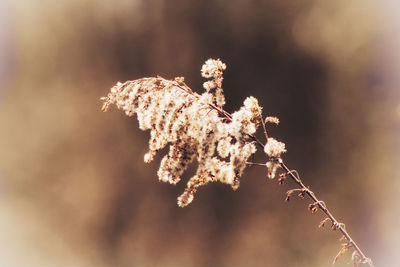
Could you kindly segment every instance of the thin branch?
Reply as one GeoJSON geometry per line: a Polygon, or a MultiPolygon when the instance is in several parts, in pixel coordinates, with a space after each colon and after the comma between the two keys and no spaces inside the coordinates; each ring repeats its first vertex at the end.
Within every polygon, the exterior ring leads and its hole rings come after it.
{"type": "Polygon", "coordinates": [[[263,118],[261,108],[259,108],[259,114],[261,121],[261,125],[262,123],[263,131],[266,139],[266,143],[268,140],[268,134],[267,134],[265,122],[263,118]]]}
{"type": "MultiPolygon", "coordinates": [[[[286,166],[281,158],[277,159],[277,160],[280,165],[292,179],[300,188],[302,190],[315,202],[310,205],[316,206],[324,212],[327,217],[331,220],[333,226],[341,232],[347,241],[348,247],[353,247],[357,252],[361,258],[361,263],[366,264],[370,267],[373,267],[373,264],[370,258],[366,257],[365,255],[358,246],[345,229],[344,224],[338,222],[328,209],[324,203],[324,202],[320,201],[310,189],[304,185],[299,176],[297,175],[286,166]]],[[[337,256],[334,260],[336,261],[337,256]]]]}
{"type": "Polygon", "coordinates": [[[267,165],[264,163],[260,163],[250,162],[246,162],[247,165],[254,165],[261,166],[265,167],[267,165]]]}

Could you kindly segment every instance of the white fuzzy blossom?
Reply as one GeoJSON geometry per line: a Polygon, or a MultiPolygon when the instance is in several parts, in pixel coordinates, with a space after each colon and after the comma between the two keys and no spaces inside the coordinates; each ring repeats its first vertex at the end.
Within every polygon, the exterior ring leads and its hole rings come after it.
{"type": "Polygon", "coordinates": [[[265,118],[265,123],[272,123],[278,125],[279,123],[279,119],[277,117],[273,117],[269,116],[265,118]]]}
{"type": "Polygon", "coordinates": [[[150,130],[149,151],[144,157],[144,162],[151,162],[158,151],[169,144],[169,152],[163,157],[157,174],[160,181],[174,184],[178,183],[183,172],[195,158],[198,162],[198,167],[194,176],[190,178],[182,195],[178,197],[178,205],[182,207],[188,205],[193,200],[194,194],[200,186],[216,181],[228,184],[234,189],[239,188],[239,178],[242,174],[248,160],[256,151],[253,135],[261,122],[259,102],[253,97],[247,98],[241,108],[232,114],[226,112],[221,108],[225,102],[222,89],[222,72],[227,67],[219,60],[208,59],[201,69],[203,77],[213,79],[205,83],[206,92],[200,95],[194,92],[184,83],[183,78],[176,78],[172,81],[161,78],[144,78],[115,85],[107,96],[103,98],[103,111],[106,111],[111,103],[115,105],[129,116],[137,115],[140,129],[145,130],[150,130]],[[210,89],[216,89],[213,93],[210,89]]]}
{"type": "MultiPolygon", "coordinates": [[[[222,71],[226,69],[226,65],[219,59],[215,60],[216,59],[208,59],[202,67],[201,72],[202,76],[205,78],[222,78],[222,71]]],[[[221,85],[221,84],[219,84],[219,88],[221,85]]],[[[222,79],[221,82],[222,83],[222,79]]]]}
{"type": "Polygon", "coordinates": [[[281,154],[286,152],[285,145],[284,143],[280,142],[275,139],[270,137],[271,138],[268,138],[267,142],[264,147],[264,152],[268,155],[269,159],[266,164],[266,166],[268,170],[268,178],[273,179],[275,176],[277,171],[280,166],[279,162],[276,161],[276,159],[280,158],[281,154]]]}
{"type": "Polygon", "coordinates": [[[285,145],[284,143],[280,142],[275,139],[271,137],[269,138],[268,138],[267,142],[264,148],[264,152],[270,157],[272,158],[276,158],[280,157],[281,154],[286,152],[285,145]]]}
{"type": "Polygon", "coordinates": [[[208,59],[202,67],[201,71],[202,77],[209,79],[211,78],[212,80],[207,81],[202,85],[206,92],[211,92],[211,90],[215,89],[215,96],[213,95],[212,103],[219,107],[223,107],[225,103],[225,98],[223,92],[222,86],[223,76],[223,72],[226,68],[226,66],[220,59],[214,60],[216,59],[208,59]]]}

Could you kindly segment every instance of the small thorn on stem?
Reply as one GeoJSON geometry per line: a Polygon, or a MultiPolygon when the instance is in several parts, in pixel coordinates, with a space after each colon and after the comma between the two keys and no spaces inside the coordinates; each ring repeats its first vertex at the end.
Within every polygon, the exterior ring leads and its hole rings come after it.
{"type": "Polygon", "coordinates": [[[355,250],[352,254],[351,258],[353,262],[353,264],[355,267],[359,266],[362,262],[361,257],[357,251],[355,250]]]}
{"type": "Polygon", "coordinates": [[[322,228],[323,228],[328,221],[331,221],[331,219],[327,217],[328,218],[326,218],[320,222],[319,226],[317,227],[322,228]]]}
{"type": "Polygon", "coordinates": [[[352,247],[352,244],[348,243],[344,243],[346,244],[342,244],[342,248],[341,249],[337,254],[334,259],[333,264],[334,265],[340,256],[342,256],[348,249],[352,247]]]}
{"type": "Polygon", "coordinates": [[[309,205],[309,210],[313,213],[314,213],[318,211],[318,207],[323,207],[325,208],[326,206],[324,202],[322,201],[317,201],[309,205]]]}
{"type": "Polygon", "coordinates": [[[345,229],[345,224],[343,223],[338,222],[334,222],[331,227],[333,231],[337,230],[337,229],[341,228],[345,229]]]}
{"type": "Polygon", "coordinates": [[[305,195],[308,191],[308,189],[290,189],[292,190],[288,190],[286,194],[287,194],[286,200],[284,201],[289,201],[291,196],[295,193],[299,192],[298,196],[303,199],[305,196],[305,195]]]}
{"type": "Polygon", "coordinates": [[[318,205],[316,205],[313,203],[308,206],[310,207],[308,207],[312,214],[313,213],[314,213],[318,211],[318,205]]]}
{"type": "Polygon", "coordinates": [[[278,182],[280,185],[283,185],[286,178],[287,173],[286,175],[286,173],[283,173],[279,175],[278,182]]]}

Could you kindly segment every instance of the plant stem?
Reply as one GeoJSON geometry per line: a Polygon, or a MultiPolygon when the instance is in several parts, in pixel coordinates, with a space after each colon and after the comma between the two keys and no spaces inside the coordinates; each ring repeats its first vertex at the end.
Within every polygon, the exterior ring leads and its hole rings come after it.
{"type": "MultiPolygon", "coordinates": [[[[339,223],[327,208],[324,202],[319,200],[315,195],[309,188],[305,186],[299,176],[294,174],[298,172],[292,171],[286,166],[281,158],[276,159],[280,165],[292,179],[300,188],[303,193],[308,195],[314,202],[311,205],[319,207],[326,215],[330,220],[332,224],[333,229],[339,229],[339,230],[347,241],[346,248],[353,247],[360,257],[360,263],[366,264],[370,267],[374,267],[371,259],[365,256],[365,255],[347,232],[345,228],[343,223],[339,223]]],[[[184,82],[180,83],[173,81],[174,85],[188,94],[194,97],[199,98],[199,96],[192,91],[184,82]]],[[[218,107],[213,104],[209,104],[210,108],[215,110],[229,121],[232,121],[232,115],[220,107],[218,107]]],[[[268,142],[268,137],[264,121],[260,110],[261,125],[262,124],[265,137],[268,142]]],[[[249,137],[262,147],[265,145],[254,135],[250,135],[249,137]]],[[[265,166],[265,164],[247,162],[247,164],[260,165],[265,166]]],[[[158,76],[158,79],[169,82],[169,81],[160,76],[158,76]]],[[[342,249],[335,258],[335,262],[338,257],[342,254],[342,249]]]]}
{"type": "Polygon", "coordinates": [[[370,258],[366,257],[365,255],[358,246],[348,233],[344,227],[344,224],[338,222],[334,216],[331,213],[323,202],[319,200],[311,190],[304,185],[300,177],[296,176],[293,171],[292,171],[286,166],[281,158],[276,159],[280,165],[292,179],[300,188],[304,192],[311,198],[314,202],[326,215],[331,221],[333,226],[341,232],[348,242],[355,250],[360,255],[361,259],[361,263],[366,264],[370,267],[373,267],[373,264],[370,258]]]}

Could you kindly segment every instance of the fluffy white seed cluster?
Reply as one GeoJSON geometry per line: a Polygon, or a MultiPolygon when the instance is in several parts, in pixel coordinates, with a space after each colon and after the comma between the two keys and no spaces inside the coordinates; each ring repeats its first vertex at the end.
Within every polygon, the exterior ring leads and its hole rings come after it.
{"type": "MultiPolygon", "coordinates": [[[[278,163],[277,160],[281,155],[282,154],[286,152],[285,145],[284,143],[280,142],[273,138],[269,137],[267,140],[267,142],[264,147],[264,152],[268,155],[269,159],[266,164],[266,166],[268,170],[268,178],[273,179],[275,176],[277,171],[280,167],[279,161],[278,163]]],[[[280,122],[275,120],[273,121],[269,121],[269,122],[278,124],[280,122]]]]}
{"type": "Polygon", "coordinates": [[[203,65],[202,73],[204,77],[213,79],[205,86],[206,92],[200,95],[194,92],[184,83],[183,78],[176,78],[172,81],[160,77],[152,78],[144,78],[115,85],[107,97],[101,98],[104,102],[102,110],[106,111],[110,105],[114,104],[129,116],[136,114],[139,122],[140,130],[151,130],[149,145],[149,152],[144,155],[144,162],[151,162],[157,152],[169,144],[169,153],[162,158],[158,172],[158,176],[160,181],[176,184],[184,171],[195,158],[198,162],[198,168],[195,175],[189,179],[187,186],[182,195],[178,197],[178,205],[183,207],[191,203],[198,187],[215,181],[219,181],[230,185],[235,191],[239,186],[239,178],[245,169],[248,158],[256,152],[256,147],[251,137],[256,131],[261,121],[259,111],[261,110],[255,97],[248,97],[240,109],[231,115],[221,108],[225,102],[221,88],[222,82],[222,71],[227,67],[219,60],[210,59],[203,65]],[[218,89],[211,93],[214,88],[218,89]]]}
{"type": "Polygon", "coordinates": [[[203,88],[209,93],[215,89],[215,96],[213,95],[212,102],[217,106],[221,108],[225,105],[225,98],[223,92],[222,86],[223,76],[223,72],[226,68],[226,66],[220,59],[214,60],[216,59],[208,59],[202,67],[201,71],[202,77],[212,80],[207,81],[203,84],[203,88]]]}

